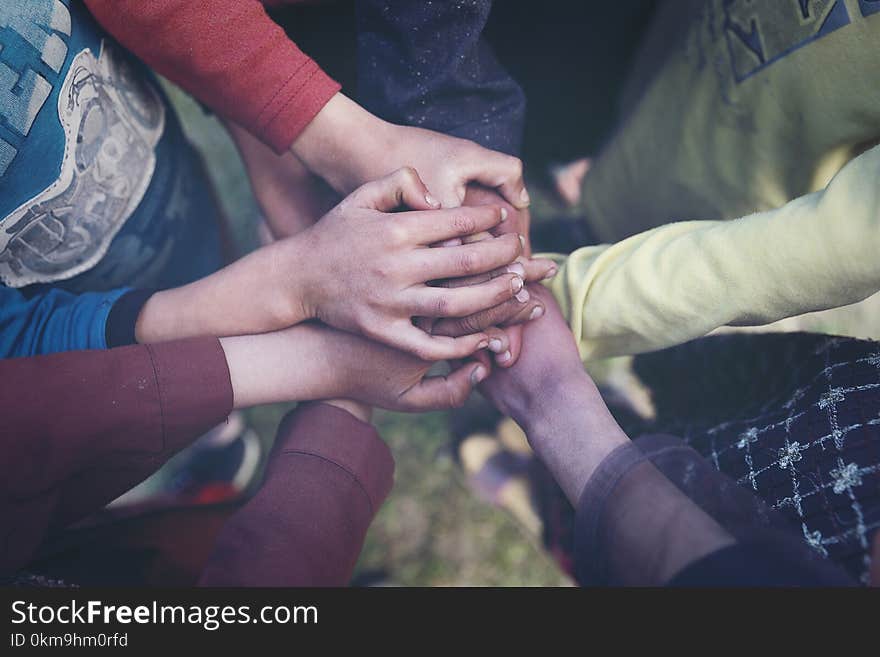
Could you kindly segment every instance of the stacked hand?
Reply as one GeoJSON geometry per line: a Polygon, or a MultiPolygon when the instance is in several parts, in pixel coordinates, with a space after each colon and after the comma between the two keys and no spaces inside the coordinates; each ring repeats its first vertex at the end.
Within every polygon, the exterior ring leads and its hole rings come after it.
{"type": "MultiPolygon", "coordinates": [[[[431,408],[463,401],[463,393],[489,373],[490,361],[482,357],[482,367],[471,363],[438,382],[423,379],[432,360],[467,359],[484,348],[495,352],[497,363],[507,367],[515,362],[521,342],[516,324],[542,315],[543,303],[530,297],[525,285],[556,273],[552,262],[528,259],[528,201],[519,160],[464,141],[428,131],[385,124],[339,94],[322,110],[286,155],[278,156],[239,134],[239,146],[275,236],[286,236],[198,282],[152,295],[138,318],[136,337],[145,342],[199,335],[290,335],[291,327],[317,319],[324,327],[300,330],[323,331],[327,338],[324,345],[342,351],[356,344],[351,361],[369,363],[368,354],[381,354],[382,365],[363,378],[373,384],[377,398],[366,400],[368,390],[351,390],[352,397],[393,408],[431,408]],[[347,197],[316,221],[313,216],[324,201],[305,190],[317,175],[347,197]],[[287,189],[285,179],[292,178],[299,182],[287,189]]],[[[323,371],[324,380],[332,380],[335,372],[348,370],[340,365],[323,371]]],[[[360,380],[354,373],[344,381],[360,380]]]]}

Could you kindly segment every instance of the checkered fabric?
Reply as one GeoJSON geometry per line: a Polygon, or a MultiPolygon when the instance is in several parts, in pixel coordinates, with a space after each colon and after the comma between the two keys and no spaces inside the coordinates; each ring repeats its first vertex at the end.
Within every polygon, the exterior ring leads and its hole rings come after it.
{"type": "Polygon", "coordinates": [[[871,541],[880,524],[880,343],[838,337],[792,333],[786,334],[735,334],[710,337],[634,359],[634,371],[652,392],[658,416],[649,426],[625,427],[629,431],[653,431],[680,436],[724,473],[749,488],[793,522],[812,549],[843,566],[852,575],[867,584],[871,541]]]}

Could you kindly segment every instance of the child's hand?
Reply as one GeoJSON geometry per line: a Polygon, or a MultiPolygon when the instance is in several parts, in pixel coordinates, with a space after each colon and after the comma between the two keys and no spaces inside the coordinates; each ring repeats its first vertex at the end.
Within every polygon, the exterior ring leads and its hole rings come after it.
{"type": "MultiPolygon", "coordinates": [[[[307,323],[267,334],[221,338],[221,344],[226,354],[237,408],[283,401],[306,401],[343,398],[392,410],[412,412],[445,409],[461,405],[474,387],[488,375],[488,367],[472,361],[459,366],[446,376],[427,377],[427,373],[433,364],[363,337],[315,323],[307,323]]],[[[368,413],[361,407],[355,407],[356,415],[366,420],[368,413]]]]}
{"type": "Polygon", "coordinates": [[[426,188],[413,169],[404,169],[360,188],[304,233],[296,248],[283,258],[292,284],[287,289],[299,289],[302,296],[291,301],[302,304],[301,314],[306,318],[313,317],[338,328],[354,331],[427,360],[463,358],[488,345],[488,337],[480,331],[460,337],[433,336],[412,325],[412,317],[462,317],[505,303],[522,290],[523,280],[518,273],[503,273],[481,284],[453,289],[426,285],[429,281],[477,275],[510,265],[522,252],[519,236],[510,234],[475,243],[444,248],[429,248],[432,244],[496,228],[505,215],[498,206],[434,210],[426,188]],[[423,210],[390,214],[392,210],[405,205],[423,210]]]}
{"type": "MultiPolygon", "coordinates": [[[[511,367],[518,359],[522,342],[522,323],[539,318],[544,312],[543,304],[537,299],[529,298],[528,286],[513,299],[492,308],[486,309],[462,318],[448,318],[433,322],[422,323],[432,334],[439,335],[456,336],[483,330],[495,336],[499,333],[498,327],[503,327],[506,340],[505,348],[496,352],[495,363],[501,367],[511,367]]],[[[526,283],[536,283],[553,277],[557,272],[557,266],[553,261],[545,259],[533,259],[529,257],[531,251],[528,239],[529,219],[529,209],[516,210],[494,191],[475,185],[470,185],[464,202],[465,206],[499,205],[508,210],[508,219],[491,231],[495,236],[513,232],[525,236],[524,253],[512,267],[522,274],[526,283]]],[[[452,287],[484,283],[493,273],[467,278],[442,282],[442,284],[452,287]]],[[[468,240],[480,239],[479,235],[468,240]]]]}
{"type": "Polygon", "coordinates": [[[495,369],[480,390],[493,402],[500,411],[510,416],[524,427],[544,414],[557,411],[560,403],[567,398],[566,392],[593,385],[583,368],[574,338],[558,306],[548,291],[540,285],[532,285],[530,289],[532,296],[543,305],[545,311],[542,317],[524,325],[522,352],[517,363],[508,369],[495,369]]]}
{"type": "Polygon", "coordinates": [[[455,366],[446,376],[426,376],[434,363],[420,359],[403,352],[353,334],[324,328],[329,351],[333,354],[332,366],[336,372],[339,395],[362,403],[395,411],[416,412],[448,409],[461,406],[475,387],[487,377],[488,367],[472,360],[455,366]]]}
{"type": "Polygon", "coordinates": [[[470,141],[419,128],[391,124],[379,119],[340,93],[335,96],[326,104],[293,145],[292,150],[312,171],[321,176],[341,193],[348,193],[365,182],[379,178],[403,167],[415,167],[431,194],[446,208],[458,207],[464,201],[468,183],[474,182],[495,190],[515,208],[526,208],[530,201],[524,185],[521,161],[517,158],[487,149],[470,141]]]}

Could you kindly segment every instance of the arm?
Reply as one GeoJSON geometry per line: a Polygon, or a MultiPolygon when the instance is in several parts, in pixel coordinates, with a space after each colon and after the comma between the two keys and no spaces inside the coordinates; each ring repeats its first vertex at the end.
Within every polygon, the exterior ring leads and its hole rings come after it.
{"type": "Polygon", "coordinates": [[[259,0],[210,0],[198,2],[187,0],[86,0],[86,5],[101,25],[123,45],[153,68],[179,85],[221,116],[241,124],[281,155],[340,87],[290,41],[282,29],[270,19],[259,0]]]}
{"type": "Polygon", "coordinates": [[[406,166],[416,167],[438,199],[447,207],[459,206],[468,182],[475,181],[497,189],[517,208],[529,205],[519,160],[463,140],[382,121],[339,92],[339,87],[290,41],[257,0],[211,0],[195,3],[188,0],[162,0],[146,3],[135,0],[87,0],[87,5],[104,28],[141,59],[206,104],[219,115],[242,126],[280,154],[290,149],[311,171],[324,179],[338,192],[346,195],[361,185],[406,166]]]}
{"type": "MultiPolygon", "coordinates": [[[[231,409],[281,401],[303,401],[343,397],[374,406],[410,411],[440,409],[463,403],[473,387],[487,376],[486,368],[469,362],[444,377],[427,377],[432,364],[335,329],[305,325],[272,334],[226,338],[203,338],[99,351],[85,351],[0,361],[0,408],[4,409],[4,429],[0,434],[0,482],[0,524],[6,528],[0,562],[0,571],[6,573],[22,565],[49,531],[61,528],[97,510],[148,476],[184,446],[224,419],[231,409]]],[[[341,407],[358,412],[350,403],[337,402],[341,407]]]]}
{"type": "Polygon", "coordinates": [[[823,190],[795,199],[782,207],[730,221],[692,221],[667,225],[632,237],[614,245],[579,249],[560,262],[562,270],[550,286],[568,318],[584,359],[650,351],[684,342],[724,325],[759,325],[807,312],[837,307],[860,301],[880,289],[880,194],[876,182],[880,178],[880,147],[874,147],[846,165],[823,190]]]}
{"type": "Polygon", "coordinates": [[[590,378],[582,369],[576,346],[557,307],[548,299],[546,316],[524,327],[524,349],[519,361],[510,369],[495,371],[483,387],[494,403],[523,427],[532,446],[578,511],[575,535],[578,578],[584,584],[663,585],[672,581],[685,584],[847,584],[847,578],[814,563],[808,547],[781,527],[771,526],[774,514],[746,490],[717,472],[691,449],[673,439],[630,441],[613,419],[590,378]],[[728,570],[734,562],[750,577],[733,583],[728,570]],[[779,571],[777,567],[781,555],[787,555],[788,568],[779,571]]]}
{"type": "Polygon", "coordinates": [[[136,334],[140,342],[152,342],[198,335],[235,335],[273,331],[313,318],[433,360],[466,357],[489,342],[480,330],[463,337],[431,336],[412,325],[412,316],[464,316],[506,301],[519,292],[523,283],[519,274],[506,273],[478,286],[447,290],[428,285],[432,280],[488,272],[510,264],[522,250],[517,235],[506,235],[477,243],[441,249],[429,248],[431,244],[495,227],[504,219],[500,207],[491,207],[432,210],[424,184],[410,168],[361,187],[315,225],[287,239],[274,242],[210,276],[183,287],[157,293],[148,300],[137,321],[136,334]],[[403,204],[420,211],[391,213],[403,204]]]}
{"type": "Polygon", "coordinates": [[[0,361],[0,408],[4,408],[4,426],[0,439],[4,457],[0,462],[0,481],[4,482],[0,503],[5,549],[0,558],[0,570],[7,573],[22,565],[48,532],[63,527],[98,509],[151,474],[180,449],[225,418],[232,406],[232,391],[224,353],[216,339],[204,338],[160,345],[135,346],[99,351],[82,351],[0,361]]]}
{"type": "Polygon", "coordinates": [[[255,496],[225,523],[199,583],[205,586],[340,586],[348,583],[369,525],[392,486],[394,465],[390,452],[373,427],[344,411],[325,404],[302,405],[282,422],[262,486],[255,496]]]}
{"type": "Polygon", "coordinates": [[[224,124],[237,147],[243,162],[254,194],[273,237],[279,239],[293,235],[311,226],[322,216],[329,212],[339,199],[335,193],[323,181],[313,174],[289,151],[279,155],[240,126],[226,120],[224,124]]]}

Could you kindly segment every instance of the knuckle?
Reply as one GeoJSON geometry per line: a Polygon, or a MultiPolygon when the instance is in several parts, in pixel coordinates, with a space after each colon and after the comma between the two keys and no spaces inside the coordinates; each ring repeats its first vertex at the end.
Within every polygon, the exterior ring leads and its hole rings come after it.
{"type": "Polygon", "coordinates": [[[430,349],[422,345],[420,345],[413,348],[411,352],[416,358],[422,361],[430,361],[432,356],[430,349]]]}
{"type": "Polygon", "coordinates": [[[450,314],[453,305],[451,301],[445,294],[441,294],[434,300],[432,309],[436,317],[443,317],[450,314]]]}
{"type": "Polygon", "coordinates": [[[482,329],[480,318],[482,313],[476,313],[460,319],[457,323],[462,335],[474,333],[482,329]]]}
{"type": "Polygon", "coordinates": [[[513,175],[518,178],[523,175],[523,163],[521,159],[514,157],[513,156],[511,164],[511,168],[513,175]]]}
{"type": "Polygon", "coordinates": [[[411,184],[418,181],[418,175],[414,167],[408,165],[401,168],[398,172],[399,178],[405,183],[411,184]]]}
{"type": "Polygon", "coordinates": [[[459,257],[459,271],[464,274],[468,275],[476,273],[479,268],[479,255],[472,249],[467,249],[459,257]]]}
{"type": "Polygon", "coordinates": [[[450,391],[449,396],[449,404],[450,408],[461,408],[464,404],[466,400],[466,392],[460,389],[455,388],[450,391]]]}
{"type": "Polygon", "coordinates": [[[476,222],[474,218],[467,214],[456,214],[452,220],[452,228],[455,233],[459,235],[469,235],[476,232],[476,222]]]}
{"type": "Polygon", "coordinates": [[[406,228],[398,222],[389,222],[387,229],[387,237],[388,241],[394,244],[404,244],[408,239],[408,232],[406,228]]]}

